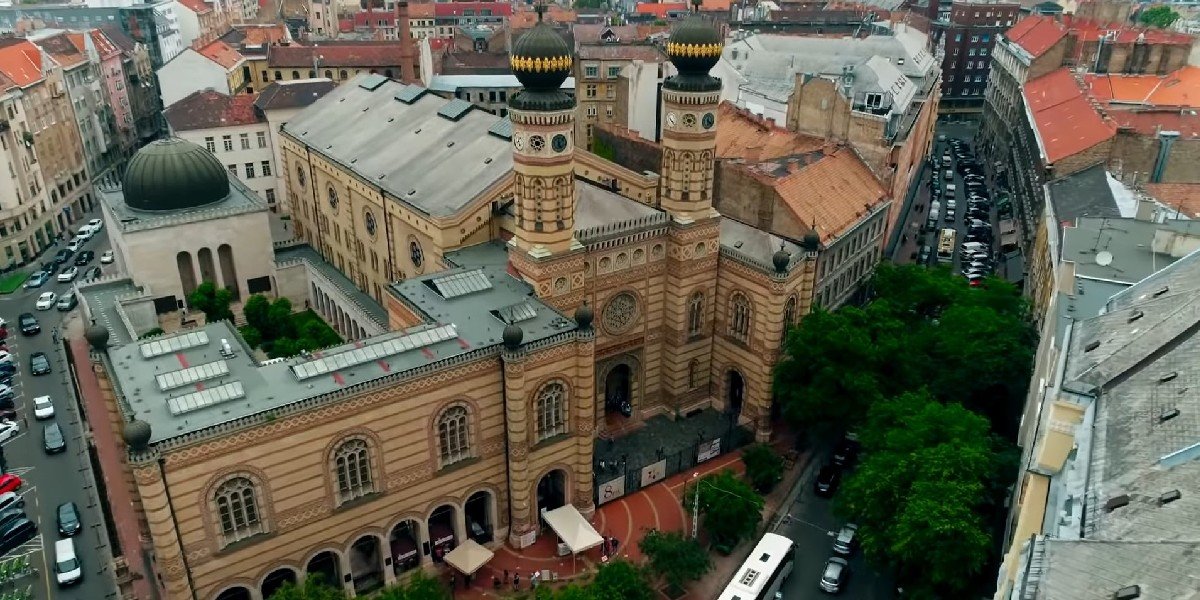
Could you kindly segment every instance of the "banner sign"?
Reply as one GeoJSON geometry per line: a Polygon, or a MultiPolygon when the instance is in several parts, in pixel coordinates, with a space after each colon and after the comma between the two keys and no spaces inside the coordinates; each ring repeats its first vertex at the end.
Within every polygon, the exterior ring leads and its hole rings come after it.
{"type": "Polygon", "coordinates": [[[720,438],[707,442],[701,443],[698,449],[697,459],[697,463],[701,463],[711,459],[717,456],[721,453],[720,446],[720,438]]]}
{"type": "Polygon", "coordinates": [[[646,487],[660,481],[665,477],[666,471],[666,460],[664,459],[643,468],[641,474],[641,487],[646,487]]]}
{"type": "Polygon", "coordinates": [[[619,498],[625,495],[625,477],[623,473],[622,475],[602,484],[599,489],[598,496],[598,504],[602,505],[608,502],[619,498]]]}

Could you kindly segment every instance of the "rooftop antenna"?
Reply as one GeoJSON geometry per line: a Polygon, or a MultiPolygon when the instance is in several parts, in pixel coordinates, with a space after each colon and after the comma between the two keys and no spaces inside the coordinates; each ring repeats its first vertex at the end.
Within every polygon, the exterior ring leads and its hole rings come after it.
{"type": "Polygon", "coordinates": [[[537,14],[537,18],[538,22],[542,22],[545,11],[546,12],[547,8],[544,2],[537,2],[534,7],[534,9],[537,14]]]}
{"type": "Polygon", "coordinates": [[[1096,240],[1094,244],[1093,251],[1098,250],[1100,245],[1100,240],[1107,226],[1108,217],[1104,217],[1098,232],[1096,240]]]}

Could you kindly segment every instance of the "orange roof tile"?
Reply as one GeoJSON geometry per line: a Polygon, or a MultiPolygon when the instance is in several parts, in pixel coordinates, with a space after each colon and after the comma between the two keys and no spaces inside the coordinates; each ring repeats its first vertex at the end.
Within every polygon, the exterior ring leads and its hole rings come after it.
{"type": "Polygon", "coordinates": [[[59,65],[65,68],[69,68],[78,65],[87,61],[87,57],[82,50],[82,34],[71,34],[66,32],[38,39],[34,42],[41,50],[49,55],[59,65]],[[71,38],[75,36],[80,36],[79,47],[71,38]]]}
{"type": "Polygon", "coordinates": [[[1177,210],[1193,219],[1200,218],[1200,183],[1148,183],[1143,185],[1146,192],[1161,203],[1177,210]]]}
{"type": "Polygon", "coordinates": [[[1034,57],[1041,56],[1066,35],[1066,28],[1052,18],[1040,16],[1030,16],[1021,20],[1004,34],[1005,38],[1016,44],[1034,57]]]}
{"type": "Polygon", "coordinates": [[[407,9],[409,18],[432,19],[435,15],[435,7],[434,3],[431,2],[427,3],[410,3],[407,9]]]}
{"type": "Polygon", "coordinates": [[[1063,68],[1032,80],[1025,85],[1024,94],[1027,107],[1032,116],[1045,162],[1051,164],[1084,151],[1113,137],[1116,133],[1112,123],[1102,117],[1082,91],[1068,67],[1063,68]]]}
{"type": "Polygon", "coordinates": [[[1200,107],[1200,66],[1186,66],[1174,72],[1163,76],[1149,75],[1091,74],[1084,77],[1092,96],[1102,102],[1119,105],[1153,106],[1158,107],[1200,107]]]}
{"type": "Polygon", "coordinates": [[[268,25],[235,25],[234,28],[241,32],[244,36],[242,43],[243,46],[263,46],[282,42],[288,40],[288,32],[285,25],[279,24],[270,24],[268,25]]]}
{"type": "Polygon", "coordinates": [[[116,46],[101,29],[91,29],[88,34],[92,39],[93,44],[102,58],[107,58],[115,55],[121,52],[120,48],[116,46]]]}
{"type": "Polygon", "coordinates": [[[214,9],[203,0],[178,0],[179,3],[192,12],[196,14],[205,14],[212,11],[214,9]]]}
{"type": "Polygon", "coordinates": [[[1133,43],[1139,39],[1149,44],[1177,44],[1188,45],[1192,44],[1192,37],[1184,33],[1162,29],[1136,26],[1126,23],[1106,23],[1089,19],[1076,18],[1072,15],[1062,15],[1062,24],[1068,28],[1072,34],[1082,41],[1094,42],[1106,35],[1110,41],[1116,43],[1133,43]]]}
{"type": "Polygon", "coordinates": [[[789,131],[749,112],[738,108],[726,100],[719,105],[719,126],[717,130],[717,157],[722,159],[737,158],[753,161],[759,161],[808,152],[819,149],[823,146],[823,141],[817,138],[789,131]]]}
{"type": "Polygon", "coordinates": [[[26,87],[41,80],[43,76],[41,70],[42,62],[40,49],[29,41],[22,39],[12,39],[0,46],[0,71],[17,86],[26,87]]]}
{"type": "Polygon", "coordinates": [[[198,50],[200,54],[211,60],[226,69],[231,69],[237,66],[244,58],[235,48],[220,40],[216,40],[198,50]]]}
{"type": "Polygon", "coordinates": [[[638,3],[635,10],[635,14],[652,15],[659,18],[665,18],[669,12],[677,11],[686,12],[688,9],[688,5],[682,2],[670,3],[662,3],[656,2],[654,3],[638,3]]]}
{"type": "Polygon", "coordinates": [[[1152,136],[1161,131],[1174,131],[1179,132],[1183,139],[1192,139],[1200,136],[1200,116],[1190,113],[1194,111],[1181,111],[1177,109],[1159,110],[1111,110],[1107,111],[1108,116],[1118,127],[1133,130],[1143,135],[1152,136]]]}

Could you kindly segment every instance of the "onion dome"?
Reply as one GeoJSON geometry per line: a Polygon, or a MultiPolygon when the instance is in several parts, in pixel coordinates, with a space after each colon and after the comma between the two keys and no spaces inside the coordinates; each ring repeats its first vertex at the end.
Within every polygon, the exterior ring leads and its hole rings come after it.
{"type": "Polygon", "coordinates": [[[85,339],[93,350],[101,351],[106,350],[110,336],[109,330],[104,326],[97,324],[93,321],[91,325],[85,330],[85,339]]]}
{"type": "Polygon", "coordinates": [[[788,269],[791,259],[791,254],[785,250],[784,246],[782,243],[780,249],[773,254],[772,258],[772,262],[776,272],[779,273],[786,273],[788,269]]]}
{"type": "Polygon", "coordinates": [[[515,351],[519,349],[523,340],[523,331],[521,327],[514,323],[510,323],[503,329],[502,337],[505,348],[511,351],[515,351]]]}
{"type": "Polygon", "coordinates": [[[145,450],[148,446],[152,436],[152,430],[150,424],[144,421],[135,418],[124,425],[123,436],[126,443],[132,450],[137,451],[145,450]]]}
{"type": "Polygon", "coordinates": [[[574,318],[579,328],[585,330],[590,329],[594,318],[594,311],[586,301],[575,311],[574,318]]]}
{"type": "Polygon", "coordinates": [[[135,154],[130,161],[125,173],[123,185],[124,202],[132,209],[161,212],[199,207],[217,202],[227,197],[230,191],[229,176],[225,166],[210,152],[196,144],[177,138],[168,138],[150,143],[135,154]]]}
{"type": "Polygon", "coordinates": [[[514,108],[526,110],[562,110],[574,107],[574,100],[560,89],[571,73],[572,52],[565,40],[548,24],[542,20],[545,7],[537,5],[538,22],[514,43],[510,56],[510,68],[524,88],[510,99],[510,105],[514,108]]]}
{"type": "Polygon", "coordinates": [[[814,231],[810,231],[803,236],[801,243],[802,248],[809,252],[815,252],[819,250],[820,244],[820,236],[814,231]]]}
{"type": "Polygon", "coordinates": [[[699,0],[694,0],[694,10],[670,35],[667,45],[667,55],[679,73],[669,78],[666,83],[668,88],[682,91],[715,91],[720,89],[720,81],[708,74],[720,59],[723,48],[723,40],[720,32],[698,12],[699,0]]]}

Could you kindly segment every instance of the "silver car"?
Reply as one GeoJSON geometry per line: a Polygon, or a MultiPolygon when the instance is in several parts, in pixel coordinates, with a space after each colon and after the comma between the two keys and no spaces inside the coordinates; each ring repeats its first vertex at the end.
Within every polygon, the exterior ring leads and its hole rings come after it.
{"type": "Polygon", "coordinates": [[[833,543],[833,550],[836,554],[841,555],[848,556],[853,554],[858,544],[857,531],[857,524],[845,524],[839,532],[833,543]]]}
{"type": "Polygon", "coordinates": [[[845,559],[837,557],[830,557],[826,563],[819,584],[821,590],[828,593],[839,593],[845,585],[849,575],[849,568],[848,563],[845,559]]]}

